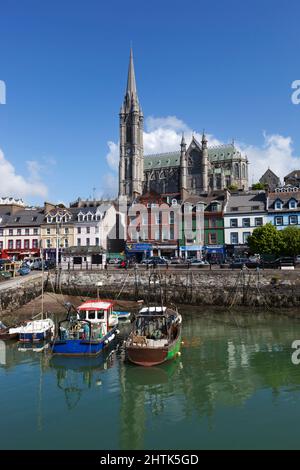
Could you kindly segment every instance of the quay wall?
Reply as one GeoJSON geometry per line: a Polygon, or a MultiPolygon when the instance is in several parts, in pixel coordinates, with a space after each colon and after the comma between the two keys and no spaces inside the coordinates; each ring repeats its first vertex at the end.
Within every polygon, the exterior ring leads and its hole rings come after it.
{"type": "MultiPolygon", "coordinates": [[[[230,307],[236,305],[256,306],[268,308],[285,307],[300,307],[300,271],[262,270],[258,272],[254,270],[243,271],[218,269],[214,270],[182,270],[160,269],[161,285],[161,290],[163,301],[168,303],[172,302],[180,304],[222,306],[230,307]]],[[[98,284],[100,298],[135,300],[146,299],[149,292],[149,271],[145,270],[111,271],[63,271],[56,275],[51,273],[52,279],[48,284],[48,288],[55,285],[58,293],[96,297],[98,284]]],[[[158,286],[155,293],[151,287],[152,298],[160,293],[158,286]]]]}
{"type": "MultiPolygon", "coordinates": [[[[0,320],[2,315],[12,312],[16,310],[26,304],[40,295],[42,291],[42,277],[41,272],[27,277],[20,277],[7,281],[2,281],[0,284],[0,320]]],[[[45,285],[46,283],[46,275],[45,277],[45,285]]]]}

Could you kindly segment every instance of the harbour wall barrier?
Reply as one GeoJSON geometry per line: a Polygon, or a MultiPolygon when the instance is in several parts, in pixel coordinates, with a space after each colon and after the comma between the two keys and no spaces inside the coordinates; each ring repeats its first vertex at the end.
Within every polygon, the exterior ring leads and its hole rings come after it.
{"type": "MultiPolygon", "coordinates": [[[[166,303],[176,303],[180,304],[222,306],[231,307],[237,305],[256,306],[268,308],[285,307],[300,307],[300,277],[297,270],[293,271],[269,270],[224,270],[220,269],[208,271],[196,270],[165,270],[159,269],[162,301],[166,303]]],[[[79,271],[73,272],[63,271],[57,274],[51,274],[52,279],[48,283],[48,289],[55,287],[56,292],[71,295],[76,295],[96,297],[98,291],[101,298],[136,300],[146,300],[149,295],[152,300],[159,297],[160,293],[159,286],[149,286],[149,278],[150,270],[103,271],[79,271]]]]}
{"type": "MultiPolygon", "coordinates": [[[[0,283],[0,319],[2,314],[12,312],[17,309],[26,304],[35,298],[41,295],[42,289],[42,273],[36,273],[29,276],[20,277],[13,279],[7,281],[5,280],[0,283]]],[[[46,274],[44,278],[46,283],[46,274]]]]}

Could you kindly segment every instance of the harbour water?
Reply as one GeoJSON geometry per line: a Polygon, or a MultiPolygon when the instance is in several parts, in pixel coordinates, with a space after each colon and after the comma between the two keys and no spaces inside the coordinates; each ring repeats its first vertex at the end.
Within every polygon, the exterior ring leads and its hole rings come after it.
{"type": "Polygon", "coordinates": [[[300,414],[300,366],[292,363],[292,342],[300,337],[300,321],[282,316],[266,314],[252,315],[248,313],[223,315],[211,313],[199,315],[192,311],[183,315],[183,339],[182,354],[174,361],[161,366],[147,369],[125,363],[122,342],[130,325],[122,326],[122,337],[112,351],[97,359],[51,358],[47,351],[20,351],[17,343],[10,344],[0,351],[0,402],[1,412],[0,449],[254,449],[300,448],[299,430],[300,414]]]}

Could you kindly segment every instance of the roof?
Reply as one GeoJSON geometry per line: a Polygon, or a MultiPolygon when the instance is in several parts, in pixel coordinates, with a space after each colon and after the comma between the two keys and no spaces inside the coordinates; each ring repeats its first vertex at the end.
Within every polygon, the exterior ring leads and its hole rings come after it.
{"type": "Polygon", "coordinates": [[[44,219],[44,214],[42,210],[41,211],[33,210],[29,210],[23,209],[25,210],[20,210],[14,213],[7,216],[5,224],[8,226],[17,226],[15,227],[24,226],[39,226],[43,223],[44,219]]]}
{"type": "Polygon", "coordinates": [[[287,178],[300,178],[300,170],[294,170],[288,174],[284,177],[284,181],[287,178]]]}
{"type": "MultiPolygon", "coordinates": [[[[180,165],[180,151],[173,151],[171,152],[161,153],[146,155],[144,157],[144,169],[145,171],[153,169],[168,167],[176,167],[180,165]]],[[[225,144],[227,145],[222,145],[208,148],[208,157],[210,162],[215,163],[220,161],[243,158],[240,153],[233,144],[225,144]]]]}
{"type": "Polygon", "coordinates": [[[113,303],[108,301],[91,300],[84,303],[78,307],[78,310],[106,310],[110,307],[113,306],[113,303]]]}
{"type": "MultiPolygon", "coordinates": [[[[273,192],[268,194],[268,209],[270,210],[274,209],[275,211],[275,201],[278,200],[282,201],[283,205],[281,210],[286,210],[284,209],[300,211],[299,210],[300,204],[300,191],[296,191],[290,190],[292,191],[283,191],[273,192]],[[297,201],[297,207],[293,209],[289,209],[289,202],[292,198],[293,199],[297,201]]],[[[280,210],[276,209],[276,213],[280,210]]]]}
{"type": "Polygon", "coordinates": [[[228,201],[226,209],[226,214],[230,213],[235,214],[247,212],[261,212],[265,211],[266,205],[266,195],[264,191],[258,191],[255,192],[231,194],[228,201]]]}

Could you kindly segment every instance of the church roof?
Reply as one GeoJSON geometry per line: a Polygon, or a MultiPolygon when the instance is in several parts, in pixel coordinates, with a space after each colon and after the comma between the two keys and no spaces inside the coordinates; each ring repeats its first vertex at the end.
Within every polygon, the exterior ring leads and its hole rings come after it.
{"type": "MultiPolygon", "coordinates": [[[[167,167],[176,167],[180,165],[180,151],[172,151],[174,152],[161,153],[149,155],[145,155],[144,162],[144,169],[147,170],[162,168],[167,167]]],[[[230,144],[226,145],[222,145],[208,148],[208,153],[209,161],[213,163],[215,162],[234,159],[235,158],[240,158],[241,155],[239,151],[235,148],[234,144],[230,144]]]]}

